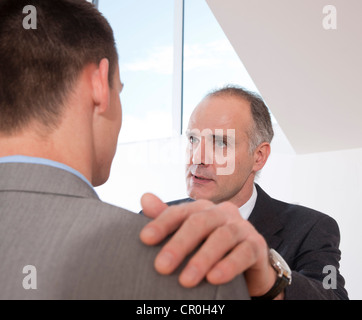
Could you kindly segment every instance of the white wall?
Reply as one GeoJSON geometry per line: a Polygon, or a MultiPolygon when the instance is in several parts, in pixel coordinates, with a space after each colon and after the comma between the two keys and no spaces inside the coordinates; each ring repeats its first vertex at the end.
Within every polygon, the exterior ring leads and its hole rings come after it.
{"type": "Polygon", "coordinates": [[[304,204],[322,211],[334,217],[340,226],[341,236],[341,249],[342,253],[341,270],[346,279],[346,286],[349,292],[351,299],[362,299],[362,279],[361,275],[362,265],[362,232],[361,228],[362,224],[362,148],[352,150],[340,151],[298,156],[295,162],[293,173],[294,187],[294,192],[299,201],[304,204]]]}
{"type": "Polygon", "coordinates": [[[362,127],[360,123],[362,116],[361,100],[362,96],[362,43],[361,39],[362,21],[361,17],[362,1],[358,0],[260,0],[256,1],[244,0],[206,0],[216,18],[262,96],[288,137],[297,153],[321,152],[362,147],[362,127]],[[326,5],[333,5],[336,9],[337,29],[325,29],[323,23],[327,15],[323,13],[326,5]]]}

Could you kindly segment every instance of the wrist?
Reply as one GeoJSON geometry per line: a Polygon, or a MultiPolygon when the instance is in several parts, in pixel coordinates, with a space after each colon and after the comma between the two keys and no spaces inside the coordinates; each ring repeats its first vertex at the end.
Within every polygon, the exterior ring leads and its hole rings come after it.
{"type": "Polygon", "coordinates": [[[268,286],[265,287],[270,289],[269,290],[260,295],[253,296],[252,299],[259,300],[279,300],[284,298],[284,291],[285,287],[291,284],[291,271],[289,267],[282,257],[274,250],[270,249],[269,255],[270,267],[269,269],[268,286]]]}

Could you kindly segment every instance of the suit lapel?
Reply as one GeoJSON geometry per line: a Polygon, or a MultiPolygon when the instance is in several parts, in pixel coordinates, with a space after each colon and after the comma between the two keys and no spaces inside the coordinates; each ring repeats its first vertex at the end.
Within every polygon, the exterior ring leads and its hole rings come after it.
{"type": "Polygon", "coordinates": [[[256,203],[254,208],[249,218],[249,220],[254,226],[257,230],[266,240],[270,248],[278,249],[279,245],[281,244],[282,238],[278,236],[278,232],[283,228],[283,224],[280,222],[277,208],[275,207],[274,200],[270,197],[256,184],[257,192],[258,194],[256,203]]]}

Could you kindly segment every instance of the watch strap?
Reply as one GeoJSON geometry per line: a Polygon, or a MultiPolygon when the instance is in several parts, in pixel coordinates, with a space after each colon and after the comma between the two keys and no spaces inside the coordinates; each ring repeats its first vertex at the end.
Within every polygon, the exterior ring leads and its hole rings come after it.
{"type": "Polygon", "coordinates": [[[268,292],[261,296],[253,297],[250,298],[253,300],[271,300],[273,299],[284,290],[285,287],[289,285],[289,279],[284,276],[280,277],[277,277],[277,279],[273,286],[268,292]]]}

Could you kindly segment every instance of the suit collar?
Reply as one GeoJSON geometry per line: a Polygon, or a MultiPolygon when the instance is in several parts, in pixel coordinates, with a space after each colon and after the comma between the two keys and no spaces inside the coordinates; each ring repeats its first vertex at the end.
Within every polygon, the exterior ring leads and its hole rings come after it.
{"type": "Polygon", "coordinates": [[[266,240],[268,244],[271,248],[277,249],[282,240],[283,239],[278,236],[278,232],[283,228],[283,224],[280,222],[279,217],[278,210],[275,206],[275,200],[265,193],[259,185],[255,184],[257,189],[258,194],[255,206],[248,220],[252,223],[259,233],[261,233],[266,240]]]}
{"type": "Polygon", "coordinates": [[[31,192],[49,194],[54,194],[75,197],[99,199],[94,189],[90,187],[87,183],[77,176],[69,172],[62,169],[40,164],[18,163],[4,163],[0,165],[0,191],[16,191],[31,192]]]}

